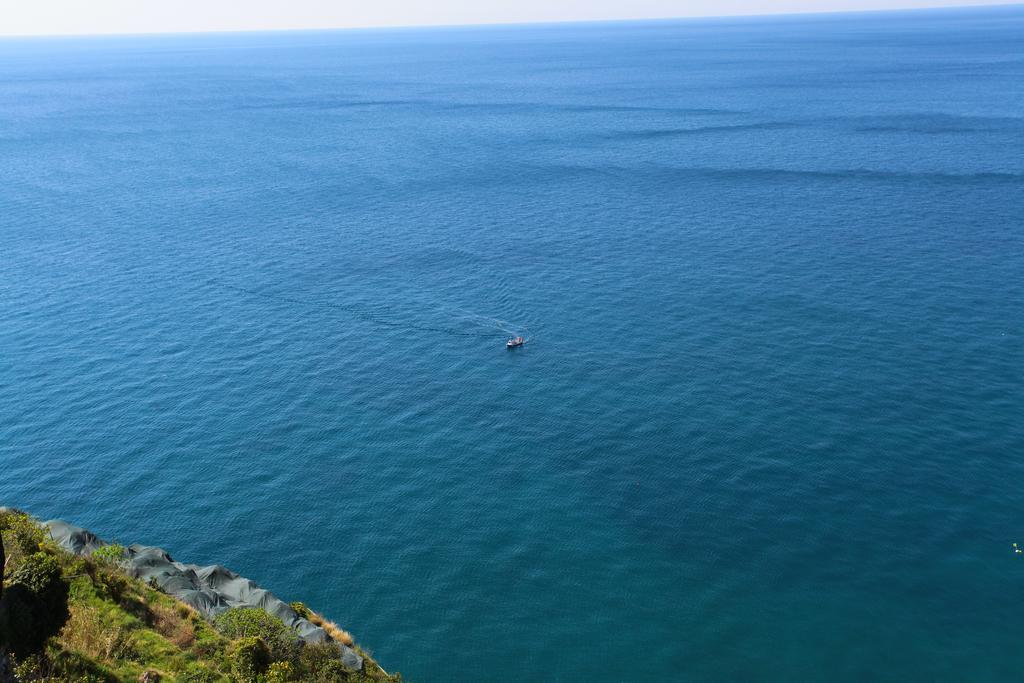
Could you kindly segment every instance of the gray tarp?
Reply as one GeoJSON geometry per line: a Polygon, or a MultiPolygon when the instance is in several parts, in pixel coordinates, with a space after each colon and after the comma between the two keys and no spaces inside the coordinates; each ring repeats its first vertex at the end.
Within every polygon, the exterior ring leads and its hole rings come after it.
{"type": "MultiPolygon", "coordinates": [[[[259,608],[278,618],[295,631],[304,642],[311,643],[332,642],[321,628],[301,617],[288,605],[250,580],[240,576],[220,565],[201,566],[184,564],[173,560],[170,555],[160,548],[137,545],[127,547],[126,572],[149,583],[153,582],[164,592],[190,605],[210,620],[228,609],[239,607],[259,608]]],[[[44,523],[54,540],[67,550],[78,555],[88,556],[106,543],[90,532],[60,520],[52,520],[44,523]]],[[[352,649],[337,642],[345,667],[355,670],[362,670],[363,659],[352,649]]]]}

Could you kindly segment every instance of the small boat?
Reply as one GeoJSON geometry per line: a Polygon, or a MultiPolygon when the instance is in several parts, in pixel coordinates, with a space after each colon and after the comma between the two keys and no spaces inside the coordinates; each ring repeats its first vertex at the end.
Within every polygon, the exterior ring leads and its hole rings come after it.
{"type": "Polygon", "coordinates": [[[521,336],[516,336],[518,337],[511,338],[507,341],[506,346],[507,349],[511,349],[521,347],[525,344],[525,339],[521,336]]]}

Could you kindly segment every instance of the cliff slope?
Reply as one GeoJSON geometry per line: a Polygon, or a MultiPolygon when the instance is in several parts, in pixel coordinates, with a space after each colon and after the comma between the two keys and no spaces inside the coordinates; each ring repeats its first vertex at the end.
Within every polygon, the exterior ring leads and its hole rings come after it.
{"type": "Polygon", "coordinates": [[[0,681],[160,681],[190,683],[268,683],[338,681],[399,681],[401,676],[388,674],[343,631],[300,603],[286,604],[253,583],[220,566],[202,567],[177,563],[161,549],[104,543],[90,533],[61,522],[49,522],[44,526],[19,511],[0,508],[0,535],[6,555],[0,599],[0,681]]]}

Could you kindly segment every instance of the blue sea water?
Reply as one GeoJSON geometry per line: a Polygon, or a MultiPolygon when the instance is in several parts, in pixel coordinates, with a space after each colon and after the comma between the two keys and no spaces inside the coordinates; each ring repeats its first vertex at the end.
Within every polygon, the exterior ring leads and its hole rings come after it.
{"type": "Polygon", "coordinates": [[[1024,672],[1024,560],[1011,551],[1024,529],[1024,7],[901,13],[514,27],[0,41],[0,503],[71,520],[114,539],[160,545],[187,562],[226,564],[289,599],[303,599],[351,630],[387,667],[414,681],[1008,681],[1024,672]],[[529,334],[527,347],[508,353],[503,341],[514,330],[529,334]]]}

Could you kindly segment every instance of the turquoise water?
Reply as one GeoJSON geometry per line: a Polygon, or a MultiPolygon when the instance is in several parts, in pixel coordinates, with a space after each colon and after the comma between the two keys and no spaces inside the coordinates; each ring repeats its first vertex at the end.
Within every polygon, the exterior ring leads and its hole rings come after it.
{"type": "Polygon", "coordinates": [[[290,599],[305,599],[353,631],[387,667],[415,681],[1016,680],[1024,668],[1024,561],[1010,547],[1024,538],[1024,154],[1024,8],[916,13],[493,28],[0,41],[0,502],[84,525],[110,538],[161,545],[192,563],[222,562],[290,599]],[[513,330],[532,337],[519,352],[502,348],[513,330]]]}

